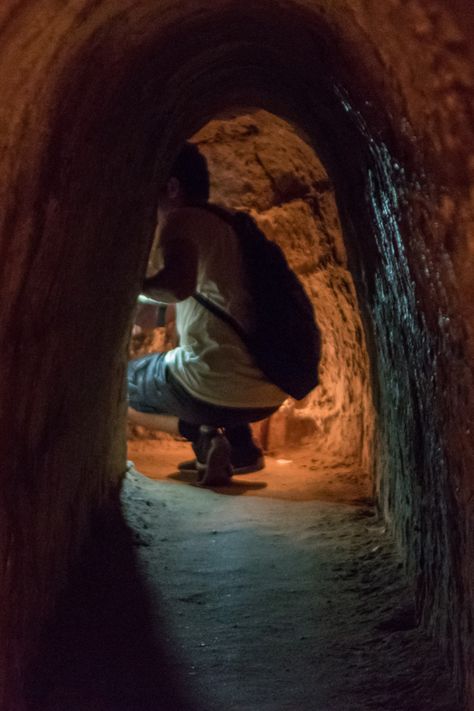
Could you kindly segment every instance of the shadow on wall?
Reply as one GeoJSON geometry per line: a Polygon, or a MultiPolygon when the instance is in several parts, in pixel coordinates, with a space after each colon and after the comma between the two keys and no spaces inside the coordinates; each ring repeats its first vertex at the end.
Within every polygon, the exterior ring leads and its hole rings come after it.
{"type": "Polygon", "coordinates": [[[158,604],[150,599],[143,570],[138,569],[137,546],[148,544],[128,527],[118,507],[113,508],[96,523],[81,558],[74,566],[68,587],[61,597],[55,622],[49,625],[43,636],[40,651],[27,676],[27,708],[33,711],[96,711],[175,711],[198,710],[184,698],[183,680],[177,678],[171,666],[172,650],[167,649],[166,623],[163,616],[157,614],[158,604]]]}

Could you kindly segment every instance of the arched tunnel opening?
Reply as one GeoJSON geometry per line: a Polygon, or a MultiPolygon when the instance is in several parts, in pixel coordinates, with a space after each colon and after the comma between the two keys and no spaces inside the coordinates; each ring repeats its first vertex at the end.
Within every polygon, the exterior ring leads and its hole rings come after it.
{"type": "MultiPolygon", "coordinates": [[[[254,437],[267,455],[267,470],[271,467],[272,491],[296,497],[315,496],[345,500],[370,500],[373,494],[374,416],[370,386],[369,363],[358,303],[347,259],[332,186],[326,172],[310,147],[289,124],[264,111],[248,110],[211,121],[191,138],[208,161],[211,177],[211,201],[229,208],[249,210],[265,234],[282,248],[292,268],[302,281],[313,305],[322,334],[323,344],[318,386],[302,400],[288,398],[278,412],[253,426],[254,437]]],[[[139,469],[153,477],[171,476],[180,458],[186,460],[192,453],[189,445],[174,443],[172,437],[148,430],[137,425],[130,430],[129,455],[139,469]]],[[[141,313],[145,326],[139,329],[132,340],[130,353],[133,357],[173,348],[178,341],[173,320],[156,328],[156,307],[144,306],[141,313]]],[[[154,246],[149,262],[149,272],[155,273],[154,246]]]]}
{"type": "MultiPolygon", "coordinates": [[[[0,632],[2,639],[1,689],[5,708],[19,710],[24,702],[24,669],[37,654],[39,634],[54,611],[75,560],[96,521],[115,508],[125,469],[124,371],[132,315],[152,240],[156,186],[163,182],[178,145],[231,107],[257,106],[298,127],[324,165],[334,189],[371,366],[370,379],[377,425],[374,443],[363,429],[379,511],[396,543],[417,599],[410,627],[430,631],[448,658],[462,703],[472,704],[472,527],[472,252],[472,166],[469,157],[473,142],[470,104],[472,97],[471,14],[467,3],[394,3],[385,8],[374,3],[260,2],[247,9],[225,0],[212,4],[196,1],[180,8],[145,2],[79,2],[58,11],[53,0],[35,4],[7,2],[0,18],[5,147],[1,173],[3,278],[1,411],[3,476],[0,551],[3,569],[0,632]]],[[[389,687],[382,702],[378,685],[373,708],[411,707],[389,687]]],[[[173,694],[157,695],[137,708],[173,708],[173,694]]],[[[453,701],[439,694],[423,701],[425,708],[453,708],[453,701]]],[[[403,646],[403,621],[392,623],[390,640],[403,646]]],[[[341,708],[341,698],[326,702],[328,708],[341,708]]],[[[100,566],[88,548],[95,574],[100,566]]],[[[321,668],[321,656],[316,656],[312,668],[321,668]]],[[[161,640],[168,641],[164,618],[161,640]]]]}

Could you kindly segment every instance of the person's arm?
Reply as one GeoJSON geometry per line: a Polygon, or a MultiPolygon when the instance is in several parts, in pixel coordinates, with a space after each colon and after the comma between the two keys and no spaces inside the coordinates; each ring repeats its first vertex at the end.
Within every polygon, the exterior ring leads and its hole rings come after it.
{"type": "Polygon", "coordinates": [[[170,216],[160,235],[160,245],[163,261],[163,267],[155,275],[145,279],[143,285],[143,292],[158,301],[166,303],[173,303],[184,300],[196,291],[197,277],[198,256],[196,246],[191,236],[192,225],[189,215],[181,215],[177,212],[170,216]]]}

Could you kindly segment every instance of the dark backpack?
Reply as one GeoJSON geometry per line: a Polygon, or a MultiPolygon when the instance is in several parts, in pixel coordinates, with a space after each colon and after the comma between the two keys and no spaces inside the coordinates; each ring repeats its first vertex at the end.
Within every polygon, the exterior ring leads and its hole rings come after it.
{"type": "Polygon", "coordinates": [[[239,335],[254,358],[256,363],[269,380],[290,396],[300,400],[318,384],[318,369],[321,345],[320,332],[315,320],[313,307],[300,281],[290,268],[280,247],[266,237],[249,214],[242,211],[231,212],[217,205],[207,204],[199,206],[214,213],[231,225],[239,239],[247,281],[247,286],[253,302],[254,326],[251,332],[245,332],[233,318],[200,293],[193,295],[203,305],[232,326],[239,335]]]}

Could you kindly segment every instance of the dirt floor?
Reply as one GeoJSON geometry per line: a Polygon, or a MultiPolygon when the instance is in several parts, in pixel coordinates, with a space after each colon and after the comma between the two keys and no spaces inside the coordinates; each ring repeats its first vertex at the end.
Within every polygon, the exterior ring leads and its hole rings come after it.
{"type": "Polygon", "coordinates": [[[227,489],[204,489],[193,485],[192,478],[177,475],[176,464],[191,453],[186,443],[132,442],[129,454],[146,477],[132,469],[127,475],[122,495],[125,521],[101,523],[61,609],[62,613],[45,640],[45,652],[31,676],[31,708],[52,711],[177,711],[459,711],[442,659],[416,623],[412,593],[386,531],[363,491],[357,487],[357,473],[344,482],[343,471],[319,472],[292,456],[270,458],[264,471],[240,477],[227,489]]]}
{"type": "MultiPolygon", "coordinates": [[[[236,495],[263,496],[267,498],[300,501],[316,500],[366,504],[371,502],[371,490],[367,475],[363,472],[343,463],[337,464],[332,457],[326,459],[322,453],[309,454],[308,448],[299,448],[276,451],[266,455],[264,471],[233,477],[231,486],[219,489],[221,495],[236,495]]],[[[195,477],[177,472],[177,466],[179,462],[192,459],[194,455],[188,442],[173,441],[171,438],[162,440],[131,439],[128,446],[128,454],[140,472],[155,480],[172,481],[189,484],[194,483],[195,477]]]]}

